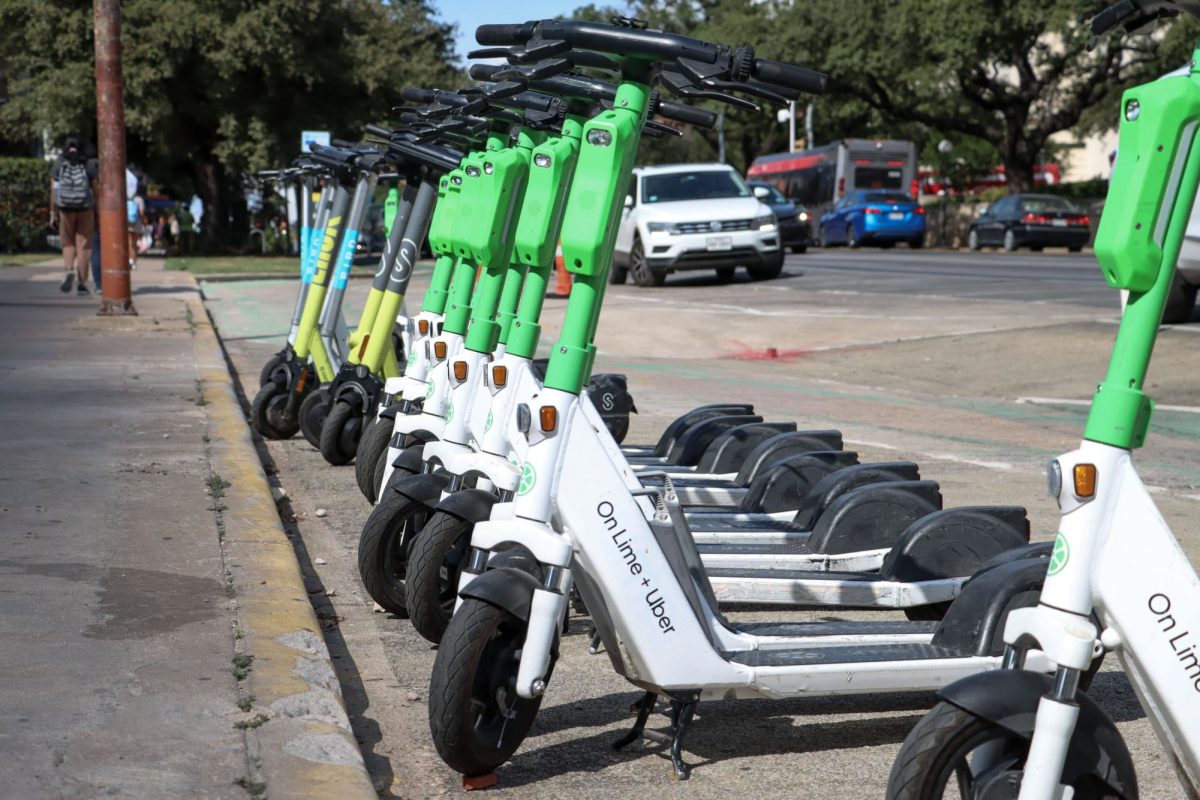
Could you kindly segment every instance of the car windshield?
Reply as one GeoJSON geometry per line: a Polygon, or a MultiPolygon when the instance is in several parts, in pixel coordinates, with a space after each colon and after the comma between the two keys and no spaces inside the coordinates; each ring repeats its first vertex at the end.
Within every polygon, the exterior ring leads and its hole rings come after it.
{"type": "Polygon", "coordinates": [[[741,177],[732,171],[720,170],[704,170],[706,171],[667,173],[646,176],[643,180],[643,203],[658,203],[738,197],[749,197],[751,193],[741,177]]]}
{"type": "Polygon", "coordinates": [[[767,200],[769,204],[785,204],[789,202],[778,189],[771,185],[767,184],[754,184],[754,189],[763,188],[768,192],[767,200]]]}
{"type": "Polygon", "coordinates": [[[1030,212],[1058,211],[1067,212],[1074,212],[1078,210],[1072,203],[1064,198],[1053,196],[1026,196],[1021,199],[1021,204],[1024,210],[1030,212]]]}
{"type": "Polygon", "coordinates": [[[864,201],[868,203],[891,204],[912,204],[912,198],[906,195],[898,193],[870,193],[865,196],[864,201]]]}

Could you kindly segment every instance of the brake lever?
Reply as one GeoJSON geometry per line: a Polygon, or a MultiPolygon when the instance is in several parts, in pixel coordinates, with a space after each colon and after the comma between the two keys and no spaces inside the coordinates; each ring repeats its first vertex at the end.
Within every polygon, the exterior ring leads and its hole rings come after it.
{"type": "Polygon", "coordinates": [[[760,110],[760,106],[752,101],[723,92],[698,88],[689,81],[681,74],[664,70],[660,75],[661,83],[675,95],[682,98],[715,100],[739,108],[755,111],[760,110]]]}
{"type": "Polygon", "coordinates": [[[570,43],[564,40],[555,39],[549,40],[531,39],[522,46],[513,50],[514,54],[520,63],[534,63],[567,53],[572,49],[570,43]]]}
{"type": "Polygon", "coordinates": [[[683,137],[683,132],[671,126],[652,120],[647,120],[644,127],[644,132],[656,131],[658,136],[669,135],[677,137],[683,137]]]}
{"type": "Polygon", "coordinates": [[[491,47],[473,50],[468,52],[467,59],[472,60],[501,58],[507,61],[512,52],[512,48],[502,47],[491,47]]]}
{"type": "Polygon", "coordinates": [[[702,85],[708,88],[718,90],[735,91],[756,96],[777,103],[784,105],[796,98],[791,98],[777,91],[772,87],[761,82],[750,79],[744,82],[736,82],[711,78],[704,81],[702,85]]]}
{"type": "Polygon", "coordinates": [[[527,90],[527,84],[514,80],[506,80],[480,88],[480,92],[489,99],[501,100],[518,95],[527,90]]]}

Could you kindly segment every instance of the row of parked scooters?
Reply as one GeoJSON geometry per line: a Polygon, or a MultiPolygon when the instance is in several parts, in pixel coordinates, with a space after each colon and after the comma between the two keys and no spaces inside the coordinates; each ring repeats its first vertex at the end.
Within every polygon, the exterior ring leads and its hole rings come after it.
{"type": "MultiPolygon", "coordinates": [[[[765,418],[744,402],[705,405],[676,418],[653,444],[622,445],[632,405],[622,375],[593,375],[596,328],[610,272],[614,236],[641,136],[678,135],[681,126],[713,126],[716,113],[662,99],[656,85],[681,98],[753,106],[748,97],[781,103],[826,89],[825,75],[756,57],[753,51],[653,30],[631,19],[610,23],[547,21],[479,27],[477,56],[506,62],[470,68],[478,86],[458,91],[407,90],[398,129],[370,126],[371,144],[320,147],[274,177],[299,189],[303,221],[302,281],[287,346],[263,368],[251,422],[269,439],[303,433],[333,465],[354,461],[358,486],[373,506],[358,543],[359,572],[370,597],[439,646],[429,692],[430,727],[436,749],[449,766],[470,778],[491,773],[521,746],[548,688],[569,611],[584,611],[594,627],[592,651],[606,650],[615,669],[643,692],[631,731],[616,746],[659,735],[644,729],[660,698],[670,706],[669,749],[677,777],[687,778],[682,743],[699,701],[942,689],[944,700],[908,737],[893,773],[888,797],[937,797],[956,787],[963,797],[1134,797],[1137,788],[1128,754],[1113,725],[1083,691],[1107,649],[1117,651],[1170,748],[1184,783],[1197,784],[1196,698],[1180,682],[1190,668],[1167,670],[1129,656],[1137,623],[1167,640],[1176,624],[1200,634],[1200,590],[1194,573],[1138,481],[1128,454],[1144,437],[1151,403],[1140,390],[1200,167],[1196,146],[1163,135],[1200,116],[1197,75],[1172,79],[1175,94],[1139,86],[1137,114],[1125,113],[1117,175],[1129,192],[1111,201],[1095,248],[1111,284],[1132,290],[1109,377],[1100,387],[1082,448],[1051,463],[1051,490],[1066,515],[1056,542],[1031,544],[1025,508],[1009,505],[944,508],[939,488],[911,462],[861,463],[836,432],[765,418]],[[384,172],[397,172],[405,188],[359,323],[352,333],[340,325],[342,296],[371,193],[384,172]],[[903,610],[908,620],[730,623],[722,611],[742,605],[903,610]],[[558,339],[546,360],[537,359],[544,298],[560,241],[563,264],[573,280],[558,339]],[[436,258],[419,313],[402,314],[404,296],[423,242],[436,258]],[[1127,578],[1120,591],[1100,578],[1116,568],[1127,578]],[[1156,571],[1134,566],[1154,551],[1156,571]],[[1136,513],[1139,527],[1114,524],[1136,513]]],[[[1125,1],[1096,20],[1100,31],[1185,4],[1125,1]]]]}

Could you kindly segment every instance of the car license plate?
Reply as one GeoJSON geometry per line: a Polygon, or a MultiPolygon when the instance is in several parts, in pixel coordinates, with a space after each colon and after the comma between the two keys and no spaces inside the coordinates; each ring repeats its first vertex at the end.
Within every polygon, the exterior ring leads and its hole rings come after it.
{"type": "Polygon", "coordinates": [[[1057,227],[1066,227],[1068,222],[1064,219],[1054,219],[1052,222],[1052,226],[1057,227]]]}
{"type": "Polygon", "coordinates": [[[904,212],[892,212],[888,214],[890,220],[903,220],[905,216],[904,212]]]}
{"type": "Polygon", "coordinates": [[[706,246],[708,251],[728,251],[732,249],[732,237],[724,236],[720,237],[708,237],[706,240],[706,246]]]}

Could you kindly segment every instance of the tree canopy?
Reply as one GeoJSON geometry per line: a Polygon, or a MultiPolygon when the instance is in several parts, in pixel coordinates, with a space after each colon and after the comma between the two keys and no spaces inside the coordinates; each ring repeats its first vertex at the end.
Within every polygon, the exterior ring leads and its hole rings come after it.
{"type": "MultiPolygon", "coordinates": [[[[242,174],[287,162],[298,152],[302,129],[332,130],[335,136],[357,139],[365,122],[387,119],[406,85],[443,85],[461,80],[453,55],[453,27],[435,21],[428,0],[256,0],[250,3],[239,0],[128,0],[122,4],[125,102],[130,158],[165,180],[177,175],[176,191],[196,190],[207,203],[205,234],[212,244],[229,240],[228,212],[239,212],[242,174]]],[[[10,139],[33,138],[47,129],[55,139],[72,130],[90,134],[95,126],[95,93],[91,3],[77,0],[8,0],[0,6],[0,44],[7,56],[0,63],[0,76],[7,82],[10,102],[0,107],[0,135],[10,139]]]]}

